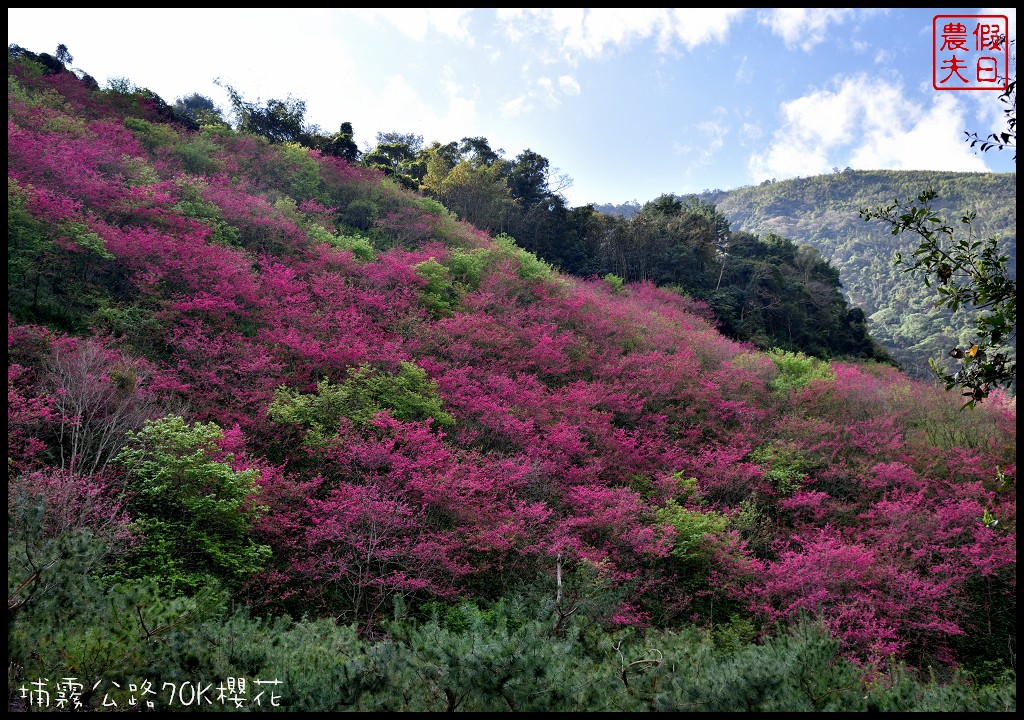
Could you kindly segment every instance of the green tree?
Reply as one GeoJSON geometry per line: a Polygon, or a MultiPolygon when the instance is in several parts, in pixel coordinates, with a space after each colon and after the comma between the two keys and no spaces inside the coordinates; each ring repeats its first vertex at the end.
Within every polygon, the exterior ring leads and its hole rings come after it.
{"type": "Polygon", "coordinates": [[[73,58],[67,46],[62,43],[57,46],[55,56],[58,62],[65,66],[71,65],[73,62],[73,58]]]}
{"type": "Polygon", "coordinates": [[[290,96],[283,100],[271,99],[263,106],[258,100],[254,102],[248,101],[231,85],[222,84],[218,78],[215,82],[227,91],[235,118],[237,130],[262,136],[272,142],[296,142],[308,146],[312,136],[318,128],[308,128],[305,123],[306,104],[304,100],[294,98],[290,96]]]}
{"type": "Polygon", "coordinates": [[[365,426],[371,423],[377,414],[386,410],[396,419],[409,422],[421,422],[431,418],[437,425],[448,427],[454,425],[455,419],[442,409],[442,399],[438,396],[436,382],[430,379],[424,370],[411,362],[402,361],[396,374],[386,373],[368,366],[350,368],[347,379],[339,384],[326,379],[319,381],[316,394],[303,394],[285,387],[278,388],[268,413],[275,422],[305,425],[309,430],[308,442],[315,445],[327,440],[337,432],[342,417],[357,425],[365,426]]]}
{"type": "Polygon", "coordinates": [[[383,171],[387,175],[408,188],[417,190],[427,171],[427,163],[423,146],[423,136],[408,133],[389,132],[377,134],[377,146],[362,155],[362,162],[365,166],[383,171]]]}
{"type": "Polygon", "coordinates": [[[211,99],[198,93],[194,93],[188,96],[177,99],[174,104],[175,112],[194,121],[199,125],[226,125],[222,111],[211,99]]]}
{"type": "Polygon", "coordinates": [[[503,159],[504,152],[502,149],[494,150],[490,147],[489,142],[485,137],[463,137],[459,149],[461,156],[475,167],[485,166],[490,167],[496,164],[501,165],[505,163],[503,159]]]}
{"type": "Polygon", "coordinates": [[[548,159],[528,149],[516,157],[509,170],[508,184],[512,197],[521,202],[527,207],[531,207],[542,201],[548,194],[548,183],[549,163],[548,159]]]}
{"type": "Polygon", "coordinates": [[[426,182],[432,195],[460,218],[480,227],[496,231],[505,230],[515,205],[505,181],[500,163],[475,165],[471,162],[463,159],[450,169],[446,169],[446,161],[442,153],[432,150],[428,154],[426,182]]]}
{"type": "Polygon", "coordinates": [[[360,153],[354,139],[354,131],[351,122],[343,122],[338,132],[330,136],[324,144],[321,150],[324,154],[342,158],[351,163],[356,163],[359,159],[360,153]]]}
{"type": "Polygon", "coordinates": [[[257,470],[235,471],[232,466],[234,457],[218,448],[224,434],[215,423],[187,423],[178,415],[146,423],[141,431],[133,435],[131,444],[119,453],[115,461],[127,470],[126,507],[135,519],[144,539],[127,557],[122,566],[124,574],[130,577],[154,577],[172,591],[193,594],[218,579],[230,587],[236,587],[260,569],[270,553],[269,548],[258,544],[249,536],[249,531],[264,509],[255,503],[257,470]]]}

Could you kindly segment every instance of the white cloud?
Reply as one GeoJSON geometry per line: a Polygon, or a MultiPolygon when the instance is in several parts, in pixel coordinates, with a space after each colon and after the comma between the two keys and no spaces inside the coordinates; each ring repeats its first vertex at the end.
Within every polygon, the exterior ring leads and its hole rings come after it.
{"type": "Polygon", "coordinates": [[[360,8],[345,11],[367,22],[376,24],[377,19],[389,23],[403,34],[414,40],[421,41],[425,39],[428,32],[432,30],[455,40],[463,41],[472,44],[473,40],[469,30],[470,9],[447,8],[392,8],[372,9],[360,8]]]}
{"type": "MultiPolygon", "coordinates": [[[[641,39],[651,36],[660,12],[655,9],[621,9],[591,10],[582,18],[582,23],[569,25],[562,45],[568,52],[578,52],[587,57],[593,58],[601,56],[606,46],[618,47],[627,46],[637,39],[641,39]]],[[[567,20],[573,16],[566,15],[567,20]]]]}
{"type": "Polygon", "coordinates": [[[475,102],[461,95],[457,86],[449,81],[444,83],[445,92],[443,101],[427,100],[403,76],[393,75],[381,86],[370,89],[363,87],[357,93],[344,98],[346,109],[344,117],[352,120],[358,136],[366,143],[378,132],[385,131],[413,132],[423,135],[427,142],[474,134],[477,115],[475,102]]]}
{"type": "MultiPolygon", "coordinates": [[[[502,105],[502,114],[508,116],[521,116],[532,112],[539,102],[551,109],[559,107],[566,96],[576,96],[581,94],[581,88],[577,81],[570,75],[562,75],[556,81],[546,76],[542,76],[533,80],[524,80],[527,88],[520,95],[502,105]]],[[[523,71],[524,76],[528,74],[530,67],[525,67],[523,71]]]]}
{"type": "Polygon", "coordinates": [[[783,121],[767,150],[752,155],[748,164],[751,175],[758,182],[765,179],[824,173],[834,166],[850,166],[862,169],[909,169],[965,171],[986,171],[984,162],[973,155],[963,141],[964,109],[962,102],[951,93],[934,93],[930,106],[924,107],[907,99],[902,87],[863,75],[840,80],[835,90],[818,91],[782,104],[783,121]]]}
{"type": "Polygon", "coordinates": [[[524,94],[502,104],[502,115],[509,117],[517,117],[530,113],[533,108],[533,104],[529,95],[524,94]]]}
{"type": "Polygon", "coordinates": [[[765,134],[762,128],[759,124],[755,123],[744,122],[741,127],[742,136],[741,141],[741,145],[746,145],[749,141],[761,138],[765,134]]]}
{"type": "Polygon", "coordinates": [[[673,151],[679,155],[694,155],[695,159],[690,164],[691,171],[694,167],[709,165],[716,153],[725,145],[725,140],[730,131],[730,127],[725,120],[729,113],[724,107],[718,106],[712,112],[714,118],[698,122],[694,133],[688,133],[689,136],[695,136],[696,142],[685,144],[673,143],[673,151]]]}
{"type": "Polygon", "coordinates": [[[895,54],[891,51],[886,49],[879,49],[875,54],[873,58],[874,63],[879,64],[886,64],[890,62],[895,58],[895,54]]]}
{"type": "Polygon", "coordinates": [[[550,78],[542,77],[536,80],[537,93],[542,100],[551,108],[557,107],[560,103],[555,91],[554,85],[550,78]]]}
{"type": "MultiPolygon", "coordinates": [[[[855,115],[870,98],[865,96],[863,90],[867,90],[857,81],[844,83],[839,92],[820,91],[785,103],[782,108],[786,126],[797,130],[800,138],[826,146],[848,143],[852,138],[852,132],[855,115]]],[[[883,83],[878,83],[878,89],[887,91],[891,89],[883,83]]]]}
{"type": "Polygon", "coordinates": [[[496,19],[505,34],[512,43],[519,43],[527,33],[527,29],[523,27],[527,19],[526,10],[519,8],[497,8],[495,14],[496,19]]]}
{"type": "Polygon", "coordinates": [[[574,62],[579,58],[598,59],[615,50],[627,48],[636,42],[656,38],[658,52],[669,52],[678,42],[688,50],[709,42],[724,42],[731,24],[743,13],[743,9],[659,9],[655,8],[611,9],[546,8],[542,9],[498,9],[497,18],[510,40],[517,42],[530,35],[546,36],[564,60],[574,62]]]}
{"type": "Polygon", "coordinates": [[[725,138],[729,130],[728,126],[718,122],[712,121],[704,121],[698,124],[698,131],[705,137],[704,150],[704,157],[708,159],[724,145],[725,138]]]}
{"type": "Polygon", "coordinates": [[[567,75],[563,75],[558,78],[559,87],[565,95],[580,95],[581,91],[581,88],[578,82],[571,76],[567,75]]]}
{"type": "Polygon", "coordinates": [[[743,56],[737,69],[734,78],[735,82],[740,83],[747,83],[751,81],[753,77],[753,72],[750,66],[748,56],[743,56]]]}
{"type": "Polygon", "coordinates": [[[850,166],[874,168],[981,171],[986,169],[982,160],[973,157],[963,140],[962,129],[964,125],[963,112],[959,101],[951,94],[939,94],[930,108],[918,116],[911,126],[900,128],[889,125],[881,107],[876,106],[869,110],[871,122],[867,124],[864,141],[850,155],[850,166]]]}
{"type": "Polygon", "coordinates": [[[745,10],[736,8],[727,9],[707,8],[676,8],[671,10],[670,18],[668,23],[669,37],[665,37],[664,28],[659,49],[665,50],[672,37],[683,43],[687,49],[692,49],[700,45],[711,42],[724,42],[731,24],[739,19],[745,10]]]}
{"type": "Polygon", "coordinates": [[[773,33],[781,37],[789,48],[799,47],[806,52],[826,39],[826,31],[830,24],[844,22],[855,11],[847,8],[776,8],[761,16],[761,23],[769,26],[773,33]]]}

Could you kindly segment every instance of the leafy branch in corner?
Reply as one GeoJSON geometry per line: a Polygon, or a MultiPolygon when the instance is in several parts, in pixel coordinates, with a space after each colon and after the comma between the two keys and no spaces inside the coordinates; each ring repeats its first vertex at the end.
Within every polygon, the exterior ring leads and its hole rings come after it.
{"type": "MultiPolygon", "coordinates": [[[[990,134],[982,139],[976,132],[965,132],[966,140],[972,148],[977,147],[983,152],[993,149],[1002,150],[1010,148],[1014,149],[1014,161],[1016,157],[1015,149],[1016,145],[1016,77],[1008,81],[1006,89],[1000,94],[999,99],[1004,106],[1003,112],[1006,117],[1006,129],[1002,132],[990,134]]],[[[1010,44],[1015,44],[1015,39],[1010,44]]]]}
{"type": "Polygon", "coordinates": [[[897,202],[871,210],[862,208],[860,215],[865,221],[881,220],[892,225],[892,235],[911,231],[923,239],[909,258],[897,252],[893,263],[905,271],[920,276],[927,287],[935,287],[938,297],[935,307],[947,307],[954,311],[964,307],[972,307],[980,313],[976,322],[977,339],[968,349],[953,348],[948,355],[958,362],[952,369],[942,369],[934,358],[929,363],[948,391],[959,386],[965,399],[964,407],[972,407],[998,387],[1013,387],[1016,377],[1016,362],[1009,349],[1016,332],[1016,281],[1009,276],[1009,257],[1001,251],[997,238],[981,241],[974,233],[972,225],[976,213],[969,213],[960,218],[964,231],[959,234],[929,206],[938,194],[930,188],[919,195],[916,202],[905,203],[897,202]]]}

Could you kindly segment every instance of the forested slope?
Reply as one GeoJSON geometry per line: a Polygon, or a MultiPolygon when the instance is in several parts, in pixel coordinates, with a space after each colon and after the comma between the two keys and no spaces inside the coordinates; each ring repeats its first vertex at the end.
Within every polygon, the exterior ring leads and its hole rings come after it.
{"type": "Polygon", "coordinates": [[[712,199],[734,228],[759,233],[775,232],[799,243],[812,244],[839,272],[846,298],[867,313],[870,334],[896,358],[908,373],[917,377],[929,376],[928,358],[944,358],[952,348],[970,346],[975,319],[969,308],[956,312],[935,308],[935,294],[919,279],[903,272],[891,262],[896,251],[910,256],[920,239],[906,234],[894,236],[884,224],[864,222],[857,213],[862,209],[915,199],[924,189],[933,188],[938,195],[933,207],[954,226],[961,228],[960,219],[971,211],[977,214],[972,229],[979,239],[998,238],[1002,249],[1009,256],[1015,277],[1016,251],[1016,174],[962,173],[923,171],[849,171],[776,182],[716,193],[712,199]]]}
{"type": "MultiPolygon", "coordinates": [[[[9,708],[36,710],[59,693],[86,708],[171,707],[166,687],[204,686],[211,706],[244,683],[249,709],[402,711],[415,710],[1015,710],[1015,401],[997,392],[970,413],[959,413],[957,398],[872,360],[822,360],[787,350],[764,351],[721,335],[705,303],[651,282],[569,277],[499,233],[496,238],[384,173],[303,145],[223,123],[189,123],[151,92],[122,83],[106,89],[24,55],[9,59],[8,232],[9,708]]],[[[670,224],[690,217],[669,201],[657,210],[670,224]]],[[[793,243],[777,242],[773,251],[798,257],[793,243]]],[[[828,267],[804,254],[809,274],[828,267]]]]}

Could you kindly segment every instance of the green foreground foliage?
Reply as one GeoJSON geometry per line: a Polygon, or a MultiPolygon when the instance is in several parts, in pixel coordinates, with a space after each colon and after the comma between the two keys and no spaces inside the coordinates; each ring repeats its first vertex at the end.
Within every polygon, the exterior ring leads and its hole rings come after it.
{"type": "MultiPolygon", "coordinates": [[[[398,711],[767,711],[1013,711],[1017,698],[1013,671],[984,686],[970,684],[967,677],[940,678],[896,666],[884,676],[871,676],[840,656],[838,643],[811,620],[760,642],[742,642],[729,625],[708,630],[641,632],[600,626],[582,613],[564,623],[552,597],[509,597],[484,608],[472,603],[429,603],[411,612],[398,602],[393,619],[374,637],[361,637],[356,629],[330,620],[261,619],[209,592],[190,597],[167,597],[152,580],[116,580],[78,571],[106,553],[103,542],[84,533],[47,538],[41,546],[28,527],[16,522],[9,530],[9,587],[18,581],[26,550],[33,545],[59,559],[42,571],[43,590],[9,616],[9,709],[58,710],[57,697],[67,682],[77,683],[66,701],[90,710],[123,711],[151,706],[157,710],[398,711]]],[[[26,519],[40,506],[27,498],[18,518],[26,519]]]]}
{"type": "Polygon", "coordinates": [[[128,575],[156,579],[161,587],[191,595],[200,590],[211,577],[233,588],[259,570],[270,554],[270,548],[253,542],[247,532],[263,510],[251,504],[257,470],[237,472],[231,468],[231,455],[219,459],[217,445],[224,435],[214,423],[187,424],[181,417],[173,416],[147,423],[114,461],[125,468],[128,476],[126,505],[145,540],[130,552],[122,569],[128,575]]]}

